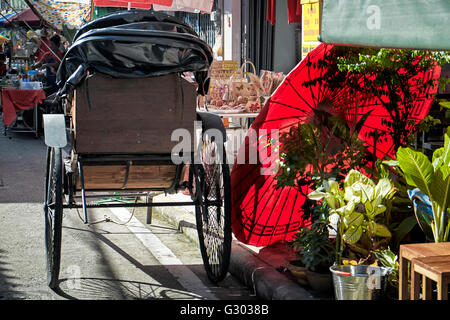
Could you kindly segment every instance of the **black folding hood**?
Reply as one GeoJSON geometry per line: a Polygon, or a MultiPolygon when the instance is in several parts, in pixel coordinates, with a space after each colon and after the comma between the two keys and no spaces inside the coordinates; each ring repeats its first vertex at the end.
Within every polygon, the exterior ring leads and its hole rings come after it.
{"type": "Polygon", "coordinates": [[[159,12],[133,10],[110,14],[95,20],[83,26],[75,35],[73,44],[66,53],[57,73],[57,82],[60,88],[60,95],[66,94],[78,86],[88,73],[98,72],[116,78],[136,78],[160,76],[172,73],[192,71],[198,84],[198,94],[207,94],[208,84],[207,74],[213,59],[212,50],[206,42],[202,41],[191,27],[175,17],[159,12]]]}

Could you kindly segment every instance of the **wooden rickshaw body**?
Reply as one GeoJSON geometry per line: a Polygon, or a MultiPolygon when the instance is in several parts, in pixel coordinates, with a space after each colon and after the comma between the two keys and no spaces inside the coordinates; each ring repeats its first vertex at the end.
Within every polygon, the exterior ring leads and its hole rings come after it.
{"type": "MultiPolygon", "coordinates": [[[[171,74],[159,77],[132,79],[117,79],[100,74],[96,74],[74,91],[70,109],[71,119],[70,123],[73,134],[71,160],[71,167],[75,170],[78,160],[83,164],[84,186],[85,191],[109,190],[127,190],[132,191],[147,190],[166,191],[171,192],[176,191],[182,171],[182,165],[173,164],[170,157],[172,148],[179,142],[171,139],[173,131],[182,128],[192,137],[194,136],[194,123],[196,119],[196,90],[194,85],[177,74],[171,74]]],[[[81,184],[78,175],[73,175],[72,185],[76,191],[81,191],[81,184]]],[[[191,151],[193,146],[193,141],[191,141],[191,151]]]]}

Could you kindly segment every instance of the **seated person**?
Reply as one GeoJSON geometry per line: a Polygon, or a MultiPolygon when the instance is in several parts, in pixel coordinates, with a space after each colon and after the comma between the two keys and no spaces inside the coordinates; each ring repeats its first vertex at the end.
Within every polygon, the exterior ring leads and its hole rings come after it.
{"type": "Polygon", "coordinates": [[[48,88],[48,92],[45,93],[49,94],[54,93],[59,89],[56,83],[56,73],[60,63],[63,57],[63,52],[59,49],[61,44],[61,38],[57,35],[55,35],[50,38],[50,47],[51,51],[45,53],[33,66],[34,69],[46,66],[46,84],[48,88]]]}

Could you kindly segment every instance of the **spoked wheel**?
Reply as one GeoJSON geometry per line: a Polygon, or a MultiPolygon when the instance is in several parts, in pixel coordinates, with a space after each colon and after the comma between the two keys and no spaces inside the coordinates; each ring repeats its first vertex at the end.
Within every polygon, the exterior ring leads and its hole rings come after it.
{"type": "Polygon", "coordinates": [[[50,288],[54,289],[57,285],[60,267],[61,240],[62,226],[63,207],[62,170],[62,160],[61,149],[49,147],[47,154],[47,172],[45,190],[44,210],[45,222],[45,240],[47,260],[47,282],[50,288]]]}
{"type": "Polygon", "coordinates": [[[200,163],[195,163],[191,166],[193,173],[194,190],[196,205],[196,221],[200,247],[204,265],[207,275],[211,282],[216,283],[224,279],[228,270],[230,260],[231,248],[231,222],[230,179],[229,168],[224,159],[226,158],[225,151],[223,144],[218,144],[210,139],[203,141],[200,156],[200,163]],[[219,148],[223,149],[220,154],[219,148]]]}

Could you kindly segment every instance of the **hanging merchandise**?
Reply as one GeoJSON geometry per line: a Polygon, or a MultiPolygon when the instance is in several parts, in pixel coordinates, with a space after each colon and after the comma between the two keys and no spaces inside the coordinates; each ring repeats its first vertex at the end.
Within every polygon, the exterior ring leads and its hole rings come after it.
{"type": "Polygon", "coordinates": [[[275,0],[267,0],[267,7],[266,18],[273,26],[276,22],[276,5],[275,0]]]}
{"type": "Polygon", "coordinates": [[[2,35],[0,35],[0,45],[2,45],[9,41],[10,40],[6,37],[2,35]]]}
{"type": "Polygon", "coordinates": [[[302,23],[301,16],[302,10],[302,6],[300,1],[298,0],[287,0],[288,12],[288,23],[302,23]]]}
{"type": "Polygon", "coordinates": [[[171,6],[153,4],[153,9],[156,11],[175,11],[194,12],[198,12],[211,13],[213,6],[213,0],[174,0],[171,6]]]}
{"type": "Polygon", "coordinates": [[[64,24],[67,28],[74,29],[78,29],[84,24],[89,21],[91,12],[91,5],[89,0],[75,0],[71,1],[59,0],[27,0],[30,6],[34,8],[43,19],[55,28],[62,31],[64,24]]]}
{"type": "Polygon", "coordinates": [[[157,5],[171,6],[173,1],[174,0],[134,0],[130,1],[124,0],[94,0],[95,7],[120,7],[124,8],[147,9],[151,9],[152,4],[157,5]]]}

